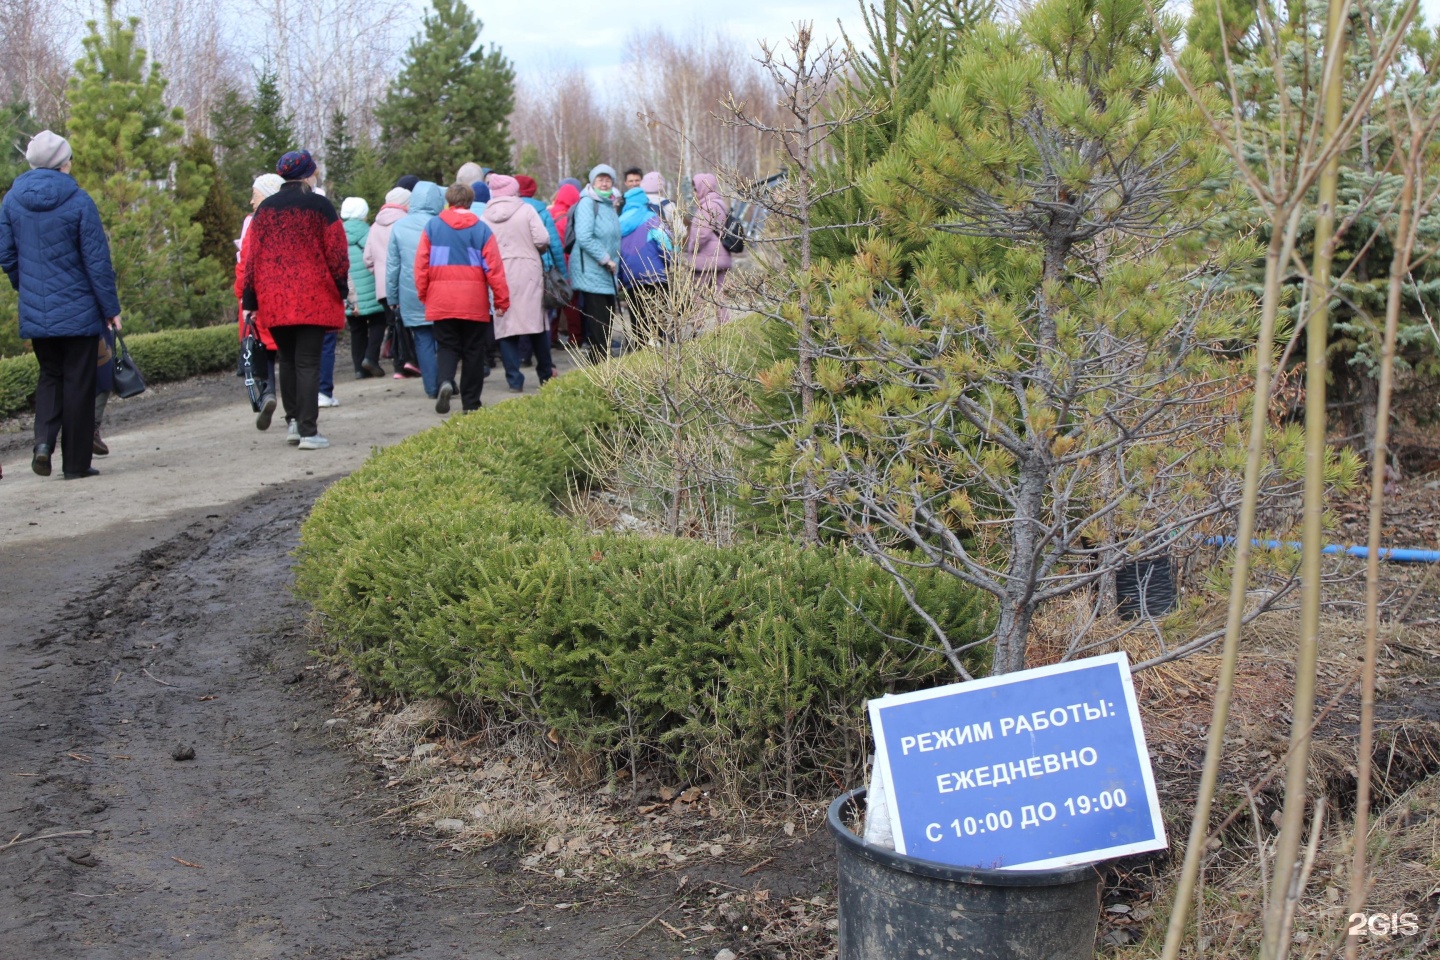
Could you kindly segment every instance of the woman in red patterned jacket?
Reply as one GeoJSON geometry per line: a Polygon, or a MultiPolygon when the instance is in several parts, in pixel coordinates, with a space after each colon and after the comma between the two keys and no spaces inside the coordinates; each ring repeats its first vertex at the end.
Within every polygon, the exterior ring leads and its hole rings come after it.
{"type": "Polygon", "coordinates": [[[509,288],[498,243],[489,227],[469,209],[475,197],[471,187],[457,182],[446,190],[447,209],[426,223],[417,248],[415,267],[416,290],[433,325],[436,344],[439,387],[436,413],[447,414],[455,391],[456,366],[462,364],[464,373],[460,391],[463,411],[469,412],[479,408],[486,367],[484,326],[491,322],[490,304],[492,296],[497,318],[510,308],[509,288]]]}
{"type": "Polygon", "coordinates": [[[345,298],[348,292],[349,246],[343,226],[330,200],[312,191],[317,167],[307,150],[286,153],[277,164],[277,173],[286,181],[278,192],[260,203],[245,235],[241,255],[242,307],[263,316],[279,350],[281,399],[289,428],[286,441],[305,450],[323,449],[330,444],[317,430],[321,354],[325,333],[345,327],[345,298]]]}

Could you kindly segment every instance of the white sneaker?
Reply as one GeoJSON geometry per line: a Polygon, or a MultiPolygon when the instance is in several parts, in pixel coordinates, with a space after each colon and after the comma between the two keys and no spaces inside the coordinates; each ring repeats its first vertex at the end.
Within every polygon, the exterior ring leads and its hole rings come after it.
{"type": "Polygon", "coordinates": [[[301,450],[316,450],[328,448],[329,442],[326,438],[317,434],[309,437],[304,437],[299,440],[298,447],[301,450]]]}
{"type": "Polygon", "coordinates": [[[338,400],[331,395],[320,393],[318,403],[319,407],[337,407],[340,405],[338,400]]]}
{"type": "Polygon", "coordinates": [[[298,423],[295,419],[288,422],[287,437],[287,443],[293,446],[299,444],[301,440],[298,423]]]}

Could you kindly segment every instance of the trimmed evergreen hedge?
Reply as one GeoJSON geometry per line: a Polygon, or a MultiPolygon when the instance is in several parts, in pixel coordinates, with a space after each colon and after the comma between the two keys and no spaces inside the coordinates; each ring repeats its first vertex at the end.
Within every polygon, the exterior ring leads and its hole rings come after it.
{"type": "MultiPolygon", "coordinates": [[[[296,589],[323,613],[338,654],[375,691],[438,698],[548,730],[566,750],[614,769],[659,761],[686,777],[712,780],[738,795],[825,794],[858,781],[868,742],[863,703],[873,695],[945,681],[953,675],[941,658],[876,633],[923,640],[927,630],[886,574],[856,554],[803,548],[777,538],[718,548],[694,540],[588,530],[581,521],[557,512],[557,499],[584,482],[575,452],[614,419],[599,389],[578,372],[552,381],[541,393],[462,416],[372,456],[363,468],[326,491],[303,526],[296,589]]],[[[931,612],[960,641],[988,633],[988,602],[947,576],[918,576],[914,586],[931,612]]]]}
{"type": "MultiPolygon", "coordinates": [[[[125,342],[148,384],[174,381],[231,367],[236,365],[239,347],[236,329],[232,323],[218,326],[194,329],[180,329],[125,337],[125,342]]],[[[33,354],[0,359],[0,417],[14,416],[30,408],[33,403],[38,377],[38,364],[33,354]]]]}

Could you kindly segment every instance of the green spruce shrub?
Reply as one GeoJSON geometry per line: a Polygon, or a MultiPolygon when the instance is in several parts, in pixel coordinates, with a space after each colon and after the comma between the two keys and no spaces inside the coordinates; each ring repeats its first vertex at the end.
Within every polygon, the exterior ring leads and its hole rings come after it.
{"type": "MultiPolygon", "coordinates": [[[[764,538],[721,547],[677,537],[592,530],[556,508],[571,489],[587,484],[581,451],[615,421],[602,389],[578,374],[550,383],[539,395],[466,415],[381,452],[322,496],[302,532],[296,589],[326,616],[339,658],[352,665],[373,691],[440,698],[553,733],[564,748],[602,759],[612,769],[660,765],[685,778],[713,781],[736,796],[820,795],[861,778],[865,750],[863,703],[870,697],[941,681],[950,674],[942,658],[891,639],[926,640],[927,630],[890,577],[861,556],[828,547],[805,549],[786,539],[764,538]]],[[[982,638],[989,630],[989,607],[977,592],[946,577],[922,575],[913,584],[933,615],[958,635],[982,638]]]]}

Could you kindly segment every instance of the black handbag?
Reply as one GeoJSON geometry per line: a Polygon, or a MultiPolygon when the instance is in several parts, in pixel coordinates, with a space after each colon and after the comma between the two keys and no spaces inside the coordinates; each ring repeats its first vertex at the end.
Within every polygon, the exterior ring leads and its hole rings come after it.
{"type": "Polygon", "coordinates": [[[137,365],[129,353],[122,336],[116,331],[116,344],[114,352],[113,389],[114,394],[123,399],[134,397],[147,390],[145,381],[137,365]]]}
{"type": "Polygon", "coordinates": [[[254,317],[247,317],[244,322],[243,334],[240,350],[240,369],[253,410],[259,413],[263,397],[269,389],[266,375],[268,371],[263,346],[254,317]]]}
{"type": "Polygon", "coordinates": [[[553,266],[543,275],[543,306],[548,309],[561,309],[570,305],[573,298],[573,287],[561,268],[553,266]]]}

